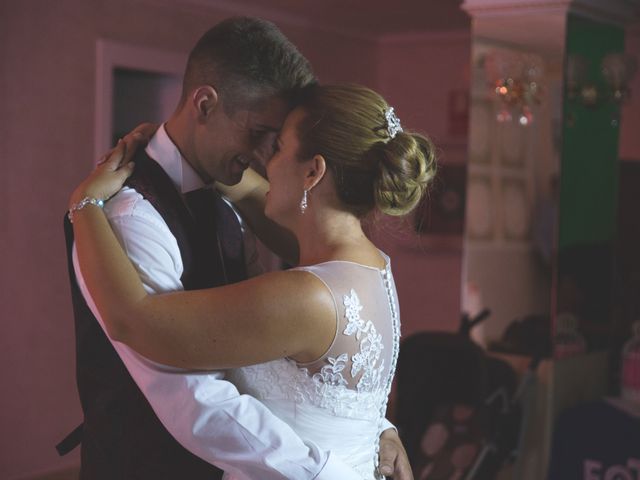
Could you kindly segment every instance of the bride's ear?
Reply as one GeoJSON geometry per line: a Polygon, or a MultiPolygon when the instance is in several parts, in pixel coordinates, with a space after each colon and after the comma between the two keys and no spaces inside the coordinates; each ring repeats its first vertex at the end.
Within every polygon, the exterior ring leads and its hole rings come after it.
{"type": "Polygon", "coordinates": [[[309,161],[309,165],[306,170],[304,184],[304,188],[309,191],[313,189],[324,177],[327,169],[326,162],[322,155],[316,155],[309,161]]]}

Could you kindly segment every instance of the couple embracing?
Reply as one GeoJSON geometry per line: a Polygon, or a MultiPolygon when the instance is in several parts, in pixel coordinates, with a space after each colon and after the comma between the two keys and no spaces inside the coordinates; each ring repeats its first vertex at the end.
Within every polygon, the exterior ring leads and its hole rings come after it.
{"type": "Polygon", "coordinates": [[[387,476],[411,480],[410,467],[395,429],[384,417],[399,348],[400,322],[398,302],[389,260],[364,235],[360,220],[375,209],[394,216],[406,214],[419,202],[435,172],[434,148],[425,137],[404,132],[392,108],[375,92],[360,86],[319,86],[306,60],[274,25],[256,18],[231,18],[216,25],[201,38],[189,55],[180,102],[170,119],[156,130],[144,125],[125,137],[71,196],[66,228],[77,340],[77,380],[85,422],[59,447],[62,452],[82,442],[81,479],[292,479],[367,480],[387,476]],[[264,244],[296,267],[257,276],[248,227],[264,244]],[[267,180],[248,167],[252,160],[266,164],[267,180]]]}

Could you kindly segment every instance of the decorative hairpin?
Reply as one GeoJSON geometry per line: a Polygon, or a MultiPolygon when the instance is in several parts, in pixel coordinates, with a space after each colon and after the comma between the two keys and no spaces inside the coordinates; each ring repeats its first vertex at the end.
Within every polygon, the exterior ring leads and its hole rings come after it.
{"type": "Polygon", "coordinates": [[[388,107],[385,111],[385,116],[387,123],[386,127],[390,138],[394,139],[398,132],[403,132],[403,130],[399,119],[394,112],[394,107],[388,107]]]}

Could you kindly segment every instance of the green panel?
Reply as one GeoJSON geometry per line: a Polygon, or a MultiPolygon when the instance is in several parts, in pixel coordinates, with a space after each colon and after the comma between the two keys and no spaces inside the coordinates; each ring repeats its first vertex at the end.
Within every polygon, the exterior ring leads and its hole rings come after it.
{"type": "MultiPolygon", "coordinates": [[[[620,117],[618,107],[609,101],[591,108],[573,100],[564,95],[564,119],[561,170],[559,248],[579,244],[590,244],[611,241],[615,234],[615,217],[617,193],[618,159],[618,147],[619,127],[611,122],[620,117]]],[[[568,15],[567,22],[566,56],[579,54],[589,62],[588,79],[599,86],[603,87],[603,79],[600,70],[602,60],[607,53],[624,52],[624,30],[619,27],[601,23],[574,15],[568,15]]]]}

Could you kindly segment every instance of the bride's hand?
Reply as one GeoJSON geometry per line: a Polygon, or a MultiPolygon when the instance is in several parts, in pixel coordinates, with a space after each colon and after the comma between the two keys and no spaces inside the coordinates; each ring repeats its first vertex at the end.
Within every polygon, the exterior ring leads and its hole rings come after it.
{"type": "Polygon", "coordinates": [[[70,207],[80,202],[83,198],[88,197],[106,201],[108,199],[120,190],[128,177],[133,173],[134,163],[131,161],[124,163],[127,151],[125,142],[121,140],[105,159],[100,162],[92,173],[76,188],[71,197],[70,202],[70,207]]]}
{"type": "Polygon", "coordinates": [[[124,183],[133,171],[134,165],[131,160],[139,147],[146,144],[157,129],[157,125],[147,123],[140,125],[118,142],[117,146],[105,155],[91,174],[76,188],[71,197],[70,204],[76,204],[86,197],[90,197],[103,200],[107,200],[121,189],[124,183]]]}

